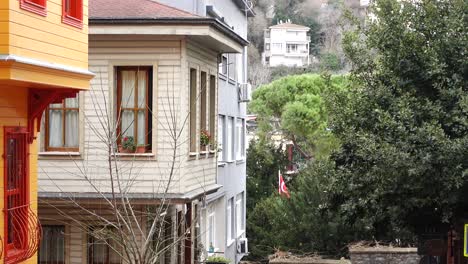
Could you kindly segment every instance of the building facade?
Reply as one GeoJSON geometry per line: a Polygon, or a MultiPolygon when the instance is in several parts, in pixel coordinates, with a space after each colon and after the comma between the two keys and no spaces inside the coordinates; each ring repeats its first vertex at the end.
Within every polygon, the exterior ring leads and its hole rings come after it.
{"type": "Polygon", "coordinates": [[[302,67],[310,64],[310,46],[309,48],[310,38],[308,35],[309,28],[301,25],[294,24],[289,21],[285,22],[280,21],[279,24],[271,26],[265,30],[264,37],[264,51],[262,55],[263,64],[272,67],[283,65],[293,67],[302,67]]]}
{"type": "Polygon", "coordinates": [[[41,236],[41,227],[37,215],[37,192],[38,188],[37,179],[37,139],[40,129],[39,125],[43,111],[51,103],[60,104],[72,97],[81,90],[87,90],[93,74],[88,71],[87,0],[17,0],[13,1],[0,1],[0,169],[0,187],[3,193],[0,197],[1,214],[0,221],[0,236],[1,240],[0,259],[2,263],[37,263],[37,252],[41,236]]]}
{"type": "Polygon", "coordinates": [[[200,245],[206,235],[205,224],[206,198],[223,187],[218,179],[217,142],[219,105],[218,99],[223,91],[218,79],[219,59],[226,53],[235,54],[243,52],[247,42],[245,38],[220,21],[181,10],[154,1],[132,0],[131,5],[125,0],[91,0],[90,4],[89,37],[89,69],[97,75],[91,82],[91,91],[75,98],[71,106],[49,105],[42,123],[46,131],[40,135],[39,171],[39,216],[44,226],[44,239],[51,242],[40,248],[45,261],[68,263],[121,263],[130,257],[123,255],[127,249],[136,246],[137,250],[144,249],[146,235],[152,230],[153,217],[161,218],[159,231],[167,234],[169,243],[163,255],[159,256],[160,263],[188,264],[196,262],[203,254],[200,245]],[[121,229],[136,234],[135,245],[113,237],[100,237],[96,230],[121,229]],[[128,226],[118,224],[122,210],[132,211],[128,226]],[[61,135],[70,140],[60,146],[61,135]],[[120,196],[116,206],[107,201],[114,201],[120,196]]]}
{"type": "MultiPolygon", "coordinates": [[[[246,235],[246,145],[246,103],[249,99],[250,89],[247,78],[247,47],[240,53],[225,53],[220,56],[219,61],[218,83],[219,87],[218,108],[218,129],[217,142],[219,146],[218,158],[217,183],[222,187],[212,194],[207,196],[206,205],[201,212],[202,232],[203,236],[201,240],[204,246],[210,254],[221,254],[228,258],[234,263],[238,263],[248,251],[248,245],[246,235]]],[[[243,38],[247,40],[248,23],[248,17],[255,15],[251,8],[250,1],[234,0],[211,1],[205,0],[173,1],[161,0],[166,3],[204,17],[214,18],[226,25],[243,38]]]]}

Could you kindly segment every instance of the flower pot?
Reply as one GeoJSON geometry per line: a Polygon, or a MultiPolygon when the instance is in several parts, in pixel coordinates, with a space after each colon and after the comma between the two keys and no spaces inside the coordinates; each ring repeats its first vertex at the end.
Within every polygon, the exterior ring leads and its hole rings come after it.
{"type": "Polygon", "coordinates": [[[118,152],[121,153],[133,153],[136,152],[128,149],[125,149],[121,146],[118,146],[118,152]]]}
{"type": "Polygon", "coordinates": [[[146,151],[146,147],[144,146],[137,146],[136,149],[135,153],[145,153],[146,151]]]}

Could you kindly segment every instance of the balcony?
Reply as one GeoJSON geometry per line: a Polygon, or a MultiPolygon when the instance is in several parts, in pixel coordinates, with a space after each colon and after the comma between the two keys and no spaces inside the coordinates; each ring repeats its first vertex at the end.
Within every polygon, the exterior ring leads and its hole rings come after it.
{"type": "Polygon", "coordinates": [[[31,209],[30,204],[14,207],[9,209],[5,209],[7,216],[7,226],[8,234],[4,241],[5,245],[5,263],[9,264],[18,263],[31,258],[38,250],[42,232],[42,229],[36,213],[31,209]]]}

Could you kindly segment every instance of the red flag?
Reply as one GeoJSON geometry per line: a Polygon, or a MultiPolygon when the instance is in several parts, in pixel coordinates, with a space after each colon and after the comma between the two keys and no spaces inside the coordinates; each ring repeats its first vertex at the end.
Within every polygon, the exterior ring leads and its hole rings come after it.
{"type": "Polygon", "coordinates": [[[278,190],[280,195],[286,195],[287,198],[290,198],[290,195],[287,188],[280,171],[279,172],[278,177],[279,181],[278,190]]]}

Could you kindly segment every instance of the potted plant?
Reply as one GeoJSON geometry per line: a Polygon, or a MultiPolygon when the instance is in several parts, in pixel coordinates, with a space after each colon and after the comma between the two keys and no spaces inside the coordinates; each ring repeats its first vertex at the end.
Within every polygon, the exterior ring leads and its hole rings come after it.
{"type": "Polygon", "coordinates": [[[134,137],[130,136],[125,136],[122,140],[121,144],[119,147],[119,152],[126,153],[134,153],[137,148],[135,142],[134,137]]]}
{"type": "Polygon", "coordinates": [[[200,145],[201,145],[203,150],[205,150],[208,145],[210,144],[211,140],[211,136],[207,130],[202,130],[200,136],[200,145]]]}
{"type": "Polygon", "coordinates": [[[145,153],[146,151],[146,145],[137,145],[136,149],[136,153],[145,153]]]}
{"type": "Polygon", "coordinates": [[[205,262],[208,264],[208,263],[213,264],[229,264],[231,261],[223,256],[214,255],[209,257],[208,257],[205,262]]]}

